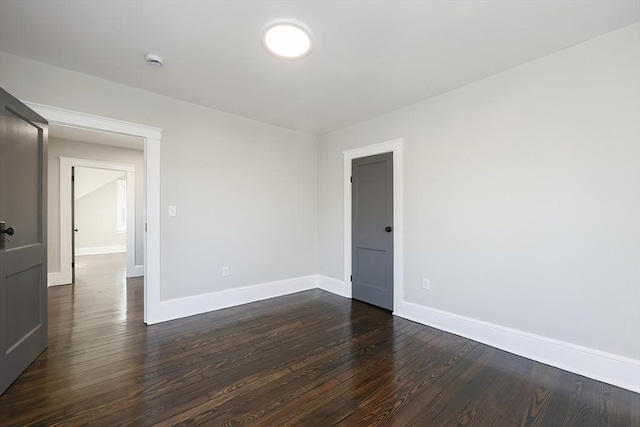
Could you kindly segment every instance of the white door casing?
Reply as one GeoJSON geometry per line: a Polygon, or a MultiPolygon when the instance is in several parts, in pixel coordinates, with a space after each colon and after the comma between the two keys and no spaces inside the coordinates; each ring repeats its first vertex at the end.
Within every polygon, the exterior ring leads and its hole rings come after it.
{"type": "Polygon", "coordinates": [[[403,138],[390,141],[343,151],[344,161],[344,282],[348,287],[348,295],[351,295],[352,253],[352,188],[350,180],[352,173],[352,159],[393,152],[393,221],[394,239],[393,243],[394,259],[394,273],[393,277],[394,283],[394,302],[393,312],[397,311],[404,300],[403,283],[403,138]]]}
{"type": "Polygon", "coordinates": [[[132,136],[144,139],[144,184],[143,213],[146,232],[144,236],[144,322],[148,324],[155,323],[159,317],[160,303],[160,146],[162,129],[63,109],[26,101],[21,101],[49,121],[49,125],[56,125],[92,131],[97,131],[132,136]]]}

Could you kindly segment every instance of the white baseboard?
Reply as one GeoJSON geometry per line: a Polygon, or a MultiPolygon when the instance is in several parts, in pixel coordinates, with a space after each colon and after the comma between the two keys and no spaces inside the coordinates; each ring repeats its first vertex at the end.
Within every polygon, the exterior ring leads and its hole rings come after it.
{"type": "Polygon", "coordinates": [[[92,255],[108,254],[117,253],[126,253],[126,245],[116,245],[114,246],[91,247],[79,248],[75,248],[75,256],[92,255]]]}
{"type": "Polygon", "coordinates": [[[68,282],[64,280],[63,274],[60,272],[56,272],[52,273],[48,273],[48,277],[47,278],[49,287],[69,284],[68,282]]]}
{"type": "Polygon", "coordinates": [[[395,315],[429,326],[477,341],[523,357],[630,390],[640,393],[640,361],[561,341],[497,325],[404,301],[399,304],[399,310],[393,311],[395,315]]]}
{"type": "Polygon", "coordinates": [[[127,273],[127,278],[141,277],[144,276],[144,265],[135,265],[132,271],[127,273]]]}
{"type": "Polygon", "coordinates": [[[237,288],[228,289],[216,292],[169,300],[161,301],[157,315],[152,319],[148,319],[148,324],[152,324],[185,317],[221,309],[249,303],[312,289],[317,288],[317,275],[313,275],[237,288]]]}
{"type": "MultiPolygon", "coordinates": [[[[393,314],[410,320],[467,338],[542,363],[640,393],[640,361],[525,332],[404,301],[400,301],[393,314]]],[[[160,302],[159,311],[147,323],[152,324],[240,305],[307,290],[318,288],[351,299],[351,288],[344,281],[317,274],[292,279],[260,284],[160,302]]]]}
{"type": "Polygon", "coordinates": [[[337,279],[322,275],[318,275],[318,288],[346,298],[352,298],[352,294],[351,283],[347,284],[342,280],[337,279]]]}

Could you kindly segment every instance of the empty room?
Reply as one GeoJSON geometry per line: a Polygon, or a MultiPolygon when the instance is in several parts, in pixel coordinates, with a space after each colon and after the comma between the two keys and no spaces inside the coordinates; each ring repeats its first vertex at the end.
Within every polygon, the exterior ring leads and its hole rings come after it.
{"type": "Polygon", "coordinates": [[[0,426],[138,425],[143,426],[640,426],[640,0],[228,1],[198,0],[0,0],[0,311],[0,426]]]}

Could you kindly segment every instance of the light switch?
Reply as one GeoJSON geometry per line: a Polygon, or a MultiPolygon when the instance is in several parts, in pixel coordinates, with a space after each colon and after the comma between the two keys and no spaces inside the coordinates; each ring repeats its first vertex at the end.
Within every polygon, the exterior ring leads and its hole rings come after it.
{"type": "Polygon", "coordinates": [[[177,210],[176,206],[170,206],[169,205],[168,210],[169,217],[175,217],[177,214],[177,210]]]}

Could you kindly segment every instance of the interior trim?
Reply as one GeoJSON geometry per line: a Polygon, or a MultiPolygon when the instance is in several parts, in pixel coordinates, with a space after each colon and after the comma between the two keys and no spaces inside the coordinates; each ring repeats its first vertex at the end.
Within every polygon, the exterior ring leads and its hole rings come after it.
{"type": "Polygon", "coordinates": [[[546,337],[506,327],[413,303],[402,301],[394,315],[448,332],[542,363],[636,392],[640,392],[640,361],[546,337]]]}
{"type": "MultiPolygon", "coordinates": [[[[483,321],[401,300],[394,310],[394,315],[428,326],[457,335],[542,363],[636,392],[640,392],[640,361],[578,345],[483,321]]],[[[318,274],[318,288],[350,299],[344,289],[350,289],[350,283],[318,274]]]]}
{"type": "Polygon", "coordinates": [[[301,277],[234,288],[229,288],[215,292],[161,301],[160,311],[156,318],[157,322],[162,322],[240,305],[312,289],[317,287],[317,275],[310,275],[301,277]]]}
{"type": "Polygon", "coordinates": [[[22,100],[29,107],[53,124],[87,130],[121,134],[140,138],[144,140],[144,197],[143,208],[146,230],[144,237],[144,322],[148,324],[157,322],[160,306],[161,271],[160,266],[161,247],[160,230],[160,148],[162,129],[144,125],[77,112],[22,100]]]}
{"type": "Polygon", "coordinates": [[[393,244],[394,256],[394,312],[399,307],[399,303],[404,300],[403,286],[403,267],[404,263],[403,240],[403,138],[390,141],[343,151],[344,163],[344,282],[349,284],[349,295],[351,291],[352,257],[351,251],[352,241],[352,191],[350,179],[352,175],[352,159],[393,152],[393,220],[394,240],[393,244]]]}
{"type": "MultiPolygon", "coordinates": [[[[111,246],[108,246],[75,248],[75,256],[97,255],[108,254],[123,253],[127,253],[127,245],[115,245],[111,246]]],[[[129,267],[127,264],[127,277],[131,277],[129,274],[129,267]]]]}

